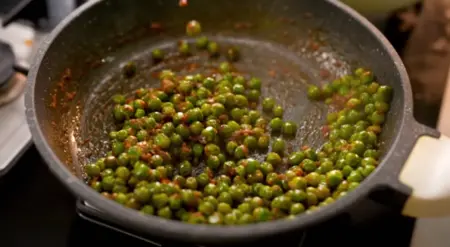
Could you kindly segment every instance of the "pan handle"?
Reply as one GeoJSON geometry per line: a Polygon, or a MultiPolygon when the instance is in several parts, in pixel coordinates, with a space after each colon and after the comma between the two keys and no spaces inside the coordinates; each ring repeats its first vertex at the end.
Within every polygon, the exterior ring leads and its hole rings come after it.
{"type": "Polygon", "coordinates": [[[417,140],[411,152],[399,174],[399,181],[411,188],[411,193],[403,206],[402,213],[404,215],[414,217],[433,217],[450,216],[450,138],[444,135],[438,137],[434,137],[427,135],[422,135],[417,140]]]}

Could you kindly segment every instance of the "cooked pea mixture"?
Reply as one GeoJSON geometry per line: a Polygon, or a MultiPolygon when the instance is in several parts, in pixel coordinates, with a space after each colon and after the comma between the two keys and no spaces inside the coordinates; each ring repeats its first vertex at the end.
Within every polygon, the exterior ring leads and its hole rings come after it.
{"type": "MultiPolygon", "coordinates": [[[[378,84],[369,70],[358,68],[354,72],[320,87],[310,85],[306,95],[312,100],[323,101],[332,108],[322,130],[326,138],[324,145],[317,150],[307,146],[295,147],[293,152],[288,152],[286,140],[296,137],[298,125],[284,117],[284,108],[272,98],[261,96],[261,79],[241,74],[233,70],[232,62],[239,60],[240,54],[237,48],[229,48],[224,55],[220,53],[219,45],[202,36],[193,44],[183,41],[178,42],[179,54],[188,55],[196,49],[204,49],[211,57],[226,56],[229,62],[222,62],[214,74],[179,75],[166,69],[160,73],[160,88],[140,88],[131,99],[117,94],[113,99],[115,104],[113,114],[120,129],[110,132],[111,150],[107,156],[85,166],[89,185],[108,198],[143,213],[195,224],[246,224],[292,217],[328,205],[355,188],[377,168],[379,155],[379,138],[393,90],[388,86],[378,84]]],[[[200,23],[191,20],[185,29],[189,36],[197,36],[201,33],[200,23]]],[[[137,69],[131,63],[124,66],[124,76],[132,77],[137,69]]],[[[153,50],[152,56],[156,63],[165,59],[162,50],[153,50]]]]}

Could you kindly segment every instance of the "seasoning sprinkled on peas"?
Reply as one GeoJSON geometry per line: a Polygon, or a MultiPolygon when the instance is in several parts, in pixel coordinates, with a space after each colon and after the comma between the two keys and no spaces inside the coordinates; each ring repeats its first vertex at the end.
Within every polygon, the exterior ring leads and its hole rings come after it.
{"type": "MultiPolygon", "coordinates": [[[[109,132],[110,150],[106,156],[84,166],[89,186],[110,199],[146,214],[196,224],[230,225],[255,223],[282,218],[290,219],[300,214],[311,213],[333,202],[358,187],[363,180],[374,172],[380,161],[379,137],[388,113],[393,92],[391,87],[379,84],[371,71],[363,68],[356,69],[353,74],[346,75],[322,86],[309,85],[306,92],[309,99],[324,102],[330,107],[322,131],[326,142],[318,149],[304,145],[299,147],[294,139],[305,129],[288,119],[280,102],[266,96],[262,80],[256,76],[242,74],[230,64],[242,58],[237,46],[226,49],[226,62],[221,62],[212,74],[179,74],[169,70],[159,72],[161,88],[142,88],[135,91],[133,98],[127,98],[123,95],[113,95],[113,118],[120,128],[109,132]]],[[[178,42],[178,50],[181,55],[192,55],[195,50],[206,49],[211,57],[220,57],[219,44],[201,35],[195,41],[196,49],[192,49],[187,41],[178,42]]],[[[199,36],[202,30],[199,21],[190,21],[186,26],[186,35],[199,36]]],[[[136,75],[136,64],[131,62],[123,66],[123,76],[130,79],[136,75]]],[[[150,55],[156,63],[164,60],[164,52],[156,48],[150,55]]]]}

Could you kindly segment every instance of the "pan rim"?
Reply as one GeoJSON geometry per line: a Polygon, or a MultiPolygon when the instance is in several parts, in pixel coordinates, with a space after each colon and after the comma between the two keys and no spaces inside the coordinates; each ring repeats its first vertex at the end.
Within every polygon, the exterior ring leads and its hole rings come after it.
{"type": "Polygon", "coordinates": [[[93,190],[81,180],[72,174],[55,154],[44,136],[37,120],[35,105],[37,100],[34,93],[38,72],[45,56],[55,39],[72,21],[76,19],[86,11],[105,0],[94,0],[87,2],[69,15],[47,36],[38,51],[28,76],[28,83],[25,95],[25,104],[27,120],[35,144],[50,170],[76,195],[88,202],[101,211],[105,212],[114,220],[130,227],[134,230],[148,234],[161,236],[174,240],[201,244],[216,243],[247,242],[257,239],[302,229],[323,222],[336,215],[341,211],[360,200],[379,183],[376,177],[385,166],[395,148],[399,146],[399,142],[405,121],[412,118],[412,94],[406,70],[398,54],[381,32],[366,19],[355,11],[340,1],[330,0],[324,0],[329,4],[359,23],[372,35],[376,37],[393,61],[399,74],[404,94],[404,101],[402,107],[403,116],[400,120],[400,131],[394,139],[392,146],[376,172],[369,177],[354,191],[333,203],[311,214],[303,214],[292,220],[281,220],[241,226],[226,226],[194,225],[172,220],[168,220],[155,216],[143,216],[138,211],[124,207],[117,203],[105,198],[93,190]]]}

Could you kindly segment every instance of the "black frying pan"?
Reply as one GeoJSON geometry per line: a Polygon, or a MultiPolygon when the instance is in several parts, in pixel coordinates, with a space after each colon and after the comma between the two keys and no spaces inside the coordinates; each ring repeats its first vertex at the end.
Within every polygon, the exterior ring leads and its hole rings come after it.
{"type": "Polygon", "coordinates": [[[403,64],[389,43],[367,20],[337,1],[299,0],[191,0],[188,7],[178,7],[178,0],[93,0],[84,5],[65,19],[49,36],[43,44],[29,74],[29,84],[26,96],[26,112],[35,143],[50,168],[72,192],[108,215],[111,221],[149,235],[200,244],[227,244],[250,241],[301,230],[324,221],[345,210],[368,196],[378,201],[402,208],[406,202],[405,215],[420,216],[441,213],[435,201],[444,195],[445,189],[430,197],[431,182],[439,179],[419,172],[425,164],[428,171],[434,166],[445,165],[434,157],[449,143],[428,137],[420,139],[413,154],[408,161],[406,169],[401,171],[417,138],[424,135],[438,137],[437,133],[416,123],[412,116],[412,104],[410,84],[403,64]],[[394,87],[394,97],[382,137],[383,156],[379,168],[356,190],[332,204],[310,214],[304,214],[291,221],[279,221],[243,226],[221,226],[191,225],[155,217],[147,217],[104,198],[86,185],[82,179],[81,165],[100,156],[106,149],[105,140],[112,127],[110,96],[118,92],[124,93],[156,82],[152,74],[165,68],[182,69],[188,64],[196,63],[201,71],[206,60],[199,55],[184,59],[175,58],[153,67],[148,53],[156,47],[172,50],[177,40],[184,37],[184,24],[193,19],[201,21],[205,33],[225,46],[235,44],[242,48],[243,59],[236,65],[239,70],[251,73],[264,79],[263,94],[275,97],[287,110],[287,118],[297,121],[301,127],[296,142],[320,147],[322,140],[318,131],[326,113],[324,106],[306,100],[306,83],[320,84],[349,72],[358,65],[372,69],[380,82],[394,87]],[[121,67],[131,59],[138,64],[138,75],[130,80],[121,79],[121,67]]]}

